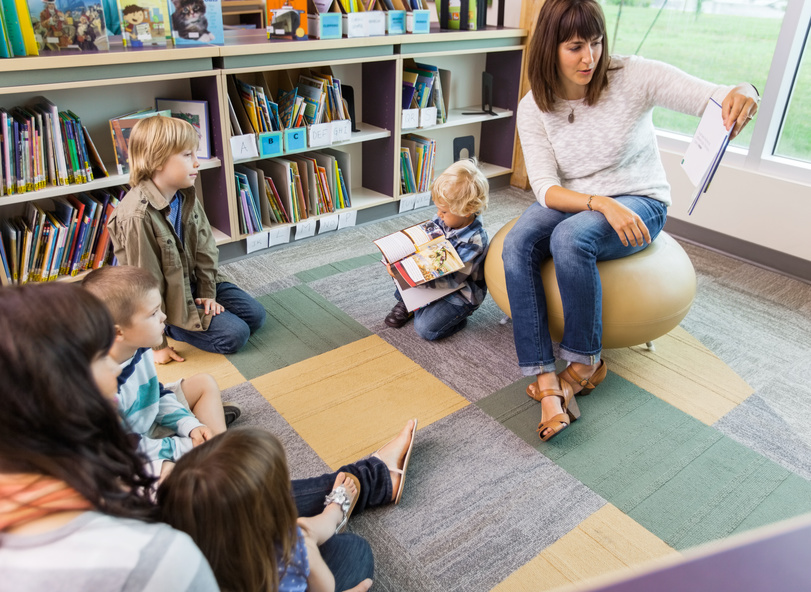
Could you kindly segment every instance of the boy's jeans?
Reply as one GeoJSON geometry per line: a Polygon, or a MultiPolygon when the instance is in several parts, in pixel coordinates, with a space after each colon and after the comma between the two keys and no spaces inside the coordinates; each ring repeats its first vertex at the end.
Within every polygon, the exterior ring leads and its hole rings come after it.
{"type": "MultiPolygon", "coordinates": [[[[502,255],[513,322],[514,338],[520,367],[525,377],[555,371],[555,359],[548,324],[545,294],[540,272],[541,263],[548,255],[553,257],[564,312],[564,334],[560,346],[560,357],[570,362],[593,364],[600,360],[602,327],[602,294],[600,278],[596,265],[597,261],[621,258],[642,250],[647,246],[623,246],[616,232],[600,212],[565,213],[533,203],[522,215],[505,238],[502,255]]],[[[656,200],[641,196],[621,196],[614,198],[638,214],[647,227],[653,240],[663,228],[666,218],[666,205],[656,200]]]]}
{"type": "MultiPolygon", "coordinates": [[[[224,307],[225,311],[212,317],[208,331],[191,331],[167,324],[165,334],[175,340],[188,343],[204,351],[225,354],[235,353],[246,344],[250,335],[265,323],[266,312],[260,303],[238,287],[228,282],[219,282],[217,288],[216,301],[224,307]]],[[[196,289],[192,284],[192,294],[196,298],[196,289]]]]}

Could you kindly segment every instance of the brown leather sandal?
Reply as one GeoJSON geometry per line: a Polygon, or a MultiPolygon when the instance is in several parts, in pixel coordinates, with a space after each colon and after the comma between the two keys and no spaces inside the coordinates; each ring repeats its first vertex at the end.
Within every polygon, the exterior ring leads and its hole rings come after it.
{"type": "Polygon", "coordinates": [[[601,360],[600,365],[594,372],[590,378],[583,378],[572,368],[571,364],[564,369],[558,376],[562,380],[568,383],[573,387],[578,386],[583,387],[580,391],[574,394],[581,396],[589,395],[605,378],[607,374],[607,365],[604,360],[601,360]]]}
{"type": "Polygon", "coordinates": [[[527,388],[527,394],[532,398],[540,402],[545,397],[555,396],[561,398],[561,405],[563,412],[554,416],[548,420],[540,422],[537,429],[539,436],[542,441],[547,441],[565,429],[573,422],[580,417],[580,411],[576,401],[570,384],[561,380],[559,389],[546,389],[542,391],[538,390],[537,383],[530,384],[527,388]]]}

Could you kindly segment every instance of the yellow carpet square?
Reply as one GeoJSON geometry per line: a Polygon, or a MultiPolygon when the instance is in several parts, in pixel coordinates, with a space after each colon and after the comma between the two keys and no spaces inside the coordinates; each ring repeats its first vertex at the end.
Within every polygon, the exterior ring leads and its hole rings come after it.
{"type": "Polygon", "coordinates": [[[684,329],[679,327],[654,342],[655,351],[650,351],[644,346],[604,351],[602,356],[609,365],[609,369],[682,411],[709,425],[713,424],[753,393],[753,389],[720,359],[684,329]]]}
{"type": "Polygon", "coordinates": [[[157,374],[161,383],[166,384],[201,373],[207,373],[212,375],[218,383],[220,391],[242,383],[246,381],[242,375],[224,355],[206,352],[185,343],[170,340],[170,345],[186,360],[182,363],[174,362],[164,365],[157,365],[157,374]]]}
{"type": "Polygon", "coordinates": [[[323,459],[333,469],[371,453],[392,438],[410,418],[417,417],[422,428],[468,405],[468,401],[379,337],[374,335],[251,380],[254,386],[323,459]]]}
{"type": "Polygon", "coordinates": [[[661,540],[611,504],[607,504],[511,575],[493,590],[499,592],[535,592],[541,590],[550,590],[577,583],[596,577],[639,566],[657,558],[679,554],[661,540]]]}

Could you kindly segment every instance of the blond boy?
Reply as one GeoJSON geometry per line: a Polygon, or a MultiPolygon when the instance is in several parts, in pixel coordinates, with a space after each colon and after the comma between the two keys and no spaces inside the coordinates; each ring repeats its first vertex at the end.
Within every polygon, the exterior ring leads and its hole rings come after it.
{"type": "Polygon", "coordinates": [[[207,374],[198,374],[166,387],[158,381],[153,354],[151,348],[162,342],[165,316],[161,309],[161,299],[157,280],[146,270],[130,266],[113,266],[93,270],[83,281],[82,286],[99,298],[109,309],[115,323],[116,335],[109,355],[123,367],[118,380],[117,406],[128,430],[140,436],[139,448],[149,460],[151,472],[156,475],[165,474],[179,457],[192,448],[226,430],[226,412],[232,422],[240,413],[238,406],[228,405],[224,410],[219,389],[213,377],[207,374]]]}
{"type": "Polygon", "coordinates": [[[482,225],[480,214],[487,208],[489,193],[489,183],[473,159],[459,160],[446,169],[434,182],[432,188],[432,199],[437,208],[437,215],[433,220],[443,231],[466,265],[462,270],[433,280],[419,289],[446,288],[460,288],[410,314],[397,291],[395,295],[398,301],[385,319],[385,324],[394,328],[401,328],[414,316],[414,330],[426,340],[436,340],[452,335],[465,327],[468,318],[482,303],[486,295],[483,265],[489,241],[488,236],[482,225]]]}
{"type": "MultiPolygon", "coordinates": [[[[185,342],[205,351],[226,354],[234,353],[243,347],[252,333],[263,325],[266,313],[262,305],[235,285],[218,280],[218,249],[203,208],[195,193],[199,164],[196,155],[199,140],[196,131],[188,122],[170,117],[155,116],[143,119],[134,126],[129,139],[130,183],[132,187],[115,210],[108,224],[116,258],[123,265],[134,265],[146,269],[158,280],[163,311],[166,315],[166,336],[185,342]]],[[[172,360],[184,361],[164,340],[155,349],[155,362],[162,364],[172,360]]]]}

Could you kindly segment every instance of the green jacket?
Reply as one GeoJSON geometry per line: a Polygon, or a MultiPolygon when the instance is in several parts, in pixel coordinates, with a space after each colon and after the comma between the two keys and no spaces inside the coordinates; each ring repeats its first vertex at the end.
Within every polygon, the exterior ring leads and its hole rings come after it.
{"type": "MultiPolygon", "coordinates": [[[[166,323],[191,331],[206,331],[212,316],[202,314],[195,304],[191,291],[191,283],[196,281],[196,298],[215,298],[218,275],[218,250],[206,215],[193,187],[181,190],[183,197],[181,216],[184,240],[182,245],[167,217],[170,209],[169,203],[150,179],[142,182],[127,193],[113,213],[108,224],[118,264],[138,266],[151,272],[159,281],[164,313],[168,316],[166,323]]],[[[167,345],[165,336],[161,348],[167,345]]]]}

